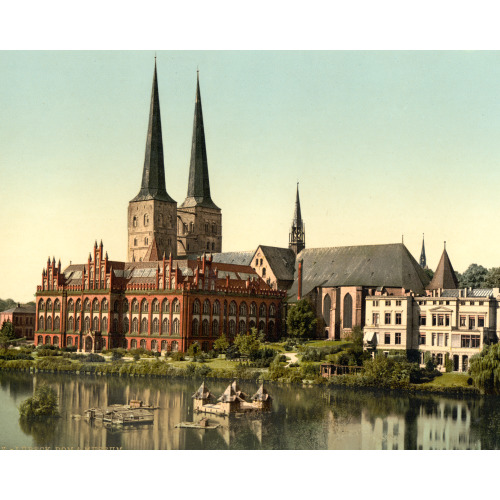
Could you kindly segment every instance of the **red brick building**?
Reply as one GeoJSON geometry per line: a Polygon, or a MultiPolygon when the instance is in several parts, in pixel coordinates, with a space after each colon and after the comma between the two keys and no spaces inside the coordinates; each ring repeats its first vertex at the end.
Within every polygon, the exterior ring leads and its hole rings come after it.
{"type": "Polygon", "coordinates": [[[18,304],[17,307],[11,308],[0,312],[0,329],[5,321],[13,323],[15,333],[18,338],[25,338],[28,340],[33,340],[35,328],[35,307],[32,305],[22,305],[18,304]]]}
{"type": "Polygon", "coordinates": [[[253,327],[264,333],[268,340],[279,339],[281,323],[280,312],[284,292],[271,289],[250,266],[216,263],[206,257],[190,260],[163,259],[149,262],[119,262],[109,260],[101,245],[96,244],[86,264],[71,265],[61,272],[61,264],[49,259],[42,275],[42,284],[37,287],[35,344],[52,344],[60,347],[73,346],[88,352],[117,347],[140,348],[156,351],[185,351],[193,342],[198,342],[204,351],[210,350],[215,340],[223,333],[231,340],[239,333],[245,333],[253,327]]]}

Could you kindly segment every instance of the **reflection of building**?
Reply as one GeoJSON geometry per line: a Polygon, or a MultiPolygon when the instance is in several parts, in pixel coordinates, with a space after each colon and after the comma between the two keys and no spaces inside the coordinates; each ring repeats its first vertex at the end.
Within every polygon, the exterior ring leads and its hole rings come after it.
{"type": "Polygon", "coordinates": [[[366,325],[364,331],[365,344],[367,348],[383,351],[387,353],[397,350],[418,350],[422,364],[429,358],[433,359],[437,365],[443,370],[447,356],[451,359],[454,371],[467,371],[470,358],[475,354],[479,353],[485,344],[497,341],[499,330],[497,310],[500,299],[500,289],[458,289],[455,275],[445,249],[433,279],[429,285],[426,295],[415,295],[407,291],[394,297],[379,291],[375,296],[366,296],[366,325]]]}
{"type": "Polygon", "coordinates": [[[62,272],[60,266],[49,260],[36,295],[37,319],[35,344],[48,343],[62,347],[74,345],[89,352],[112,347],[143,348],[155,351],[180,350],[185,351],[195,340],[206,351],[212,348],[214,342],[223,332],[230,339],[255,327],[270,339],[276,339],[280,333],[280,304],[285,292],[273,290],[263,282],[251,267],[217,263],[208,258],[189,260],[164,259],[152,262],[124,262],[110,261],[104,253],[102,243],[99,247],[95,243],[93,259],[90,254],[87,264],[71,265],[62,272]]]}
{"type": "Polygon", "coordinates": [[[11,322],[14,328],[15,334],[18,338],[25,338],[30,341],[34,338],[33,333],[35,329],[35,319],[36,315],[35,306],[31,305],[22,305],[18,304],[17,306],[0,312],[0,329],[4,322],[11,322]]]}

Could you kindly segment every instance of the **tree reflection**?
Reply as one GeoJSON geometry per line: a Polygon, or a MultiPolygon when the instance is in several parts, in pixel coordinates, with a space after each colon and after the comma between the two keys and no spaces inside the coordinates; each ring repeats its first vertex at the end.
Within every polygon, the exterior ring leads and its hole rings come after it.
{"type": "Polygon", "coordinates": [[[22,417],[19,420],[19,426],[24,433],[33,437],[35,447],[46,447],[51,446],[54,442],[54,438],[58,427],[59,419],[51,417],[42,417],[35,419],[30,419],[22,417]]]}

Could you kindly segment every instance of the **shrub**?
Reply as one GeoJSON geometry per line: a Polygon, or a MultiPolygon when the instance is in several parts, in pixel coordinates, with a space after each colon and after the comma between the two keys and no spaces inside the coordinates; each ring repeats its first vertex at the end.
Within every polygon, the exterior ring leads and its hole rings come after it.
{"type": "Polygon", "coordinates": [[[134,361],[139,361],[141,357],[139,353],[134,353],[133,356],[132,355],[134,361]]]}
{"type": "Polygon", "coordinates": [[[239,350],[237,346],[233,344],[226,349],[226,359],[230,360],[240,358],[241,355],[239,350]]]}
{"type": "Polygon", "coordinates": [[[38,357],[55,356],[62,356],[62,352],[58,350],[44,348],[39,350],[37,349],[36,353],[38,357]]]}
{"type": "Polygon", "coordinates": [[[85,361],[90,363],[90,362],[94,363],[98,363],[105,362],[105,358],[102,356],[98,354],[94,353],[91,353],[86,356],[85,361]]]}
{"type": "Polygon", "coordinates": [[[320,373],[320,370],[318,364],[312,363],[305,363],[307,364],[302,364],[300,369],[301,371],[301,378],[303,379],[312,380],[316,378],[320,373]]]}
{"type": "Polygon", "coordinates": [[[116,350],[113,350],[111,354],[111,360],[113,361],[117,361],[122,359],[123,358],[123,354],[120,352],[116,350]]]}
{"type": "Polygon", "coordinates": [[[63,353],[64,352],[72,353],[77,351],[77,347],[75,346],[67,346],[62,349],[63,353]]]}
{"type": "Polygon", "coordinates": [[[44,416],[58,416],[58,402],[56,393],[50,386],[42,385],[36,388],[34,395],[26,400],[20,405],[19,410],[21,416],[27,418],[34,418],[44,416]]]}
{"type": "Polygon", "coordinates": [[[172,352],[170,356],[173,361],[183,361],[185,360],[184,353],[179,351],[175,352],[172,352]]]}
{"type": "Polygon", "coordinates": [[[199,342],[193,342],[188,348],[187,352],[188,356],[193,357],[195,357],[197,353],[201,352],[201,349],[198,343],[199,342]]]}

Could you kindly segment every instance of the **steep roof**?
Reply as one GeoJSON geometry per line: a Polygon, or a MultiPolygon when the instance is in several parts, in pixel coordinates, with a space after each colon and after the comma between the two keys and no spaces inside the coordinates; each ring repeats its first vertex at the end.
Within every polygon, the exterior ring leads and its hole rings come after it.
{"type": "Polygon", "coordinates": [[[446,288],[447,289],[456,289],[459,287],[457,279],[445,247],[442,254],[437,268],[431,281],[427,287],[428,290],[434,290],[446,288]]]}
{"type": "Polygon", "coordinates": [[[164,164],[160,108],[157,79],[156,60],[155,61],[154,74],[151,98],[150,111],[146,146],[142,180],[140,192],[132,201],[159,200],[176,203],[168,194],[166,190],[164,164]]]}
{"type": "Polygon", "coordinates": [[[205,385],[204,381],[194,394],[193,394],[192,398],[197,399],[210,399],[214,398],[213,394],[210,391],[205,385]]]}
{"type": "Polygon", "coordinates": [[[297,184],[296,197],[295,208],[294,212],[293,225],[296,227],[302,228],[303,220],[302,222],[300,203],[298,182],[297,184]]]}
{"type": "Polygon", "coordinates": [[[231,383],[226,389],[222,395],[218,398],[219,401],[224,402],[233,402],[239,400],[239,401],[243,401],[236,393],[231,383]]]}
{"type": "MultiPolygon", "coordinates": [[[[260,245],[254,254],[255,255],[260,247],[274,274],[278,280],[293,280],[294,278],[296,255],[290,248],[283,248],[260,245]]],[[[253,256],[251,260],[253,262],[253,256]]]]}
{"type": "MultiPolygon", "coordinates": [[[[430,280],[403,243],[391,244],[354,246],[304,249],[297,256],[297,262],[303,259],[302,278],[302,297],[318,286],[332,287],[339,286],[401,287],[421,294],[430,280]]],[[[289,292],[289,298],[297,298],[297,264],[293,284],[289,292]]]]}
{"type": "Polygon", "coordinates": [[[155,236],[153,236],[153,239],[148,249],[144,258],[145,261],[159,261],[162,257],[159,252],[155,236]]]}
{"type": "Polygon", "coordinates": [[[199,206],[220,210],[211,199],[206,148],[201,99],[199,83],[199,73],[197,73],[197,82],[193,128],[192,145],[187,197],[180,207],[185,208],[199,206]]]}

